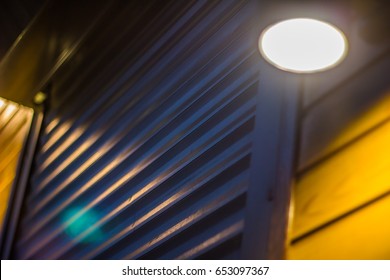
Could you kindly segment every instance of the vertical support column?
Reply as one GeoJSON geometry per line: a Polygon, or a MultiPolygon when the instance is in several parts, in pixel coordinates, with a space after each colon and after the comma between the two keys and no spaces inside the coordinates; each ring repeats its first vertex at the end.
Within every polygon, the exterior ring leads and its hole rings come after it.
{"type": "Polygon", "coordinates": [[[250,185],[248,191],[244,234],[243,235],[242,259],[283,259],[285,253],[293,179],[294,178],[298,112],[300,88],[298,75],[281,71],[264,62],[260,67],[260,79],[258,93],[252,158],[251,163],[250,185]]]}

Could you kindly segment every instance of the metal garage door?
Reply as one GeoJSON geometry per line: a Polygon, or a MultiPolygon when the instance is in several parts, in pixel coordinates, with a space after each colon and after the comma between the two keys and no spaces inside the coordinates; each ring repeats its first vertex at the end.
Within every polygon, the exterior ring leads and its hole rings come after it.
{"type": "Polygon", "coordinates": [[[255,1],[233,1],[167,1],[163,4],[147,0],[148,5],[135,3],[114,3],[107,9],[69,60],[52,78],[50,106],[47,110],[32,174],[12,253],[12,258],[31,259],[107,259],[136,258],[140,259],[205,258],[240,258],[240,253],[252,142],[258,77],[257,35],[253,27],[257,11],[255,1]]]}

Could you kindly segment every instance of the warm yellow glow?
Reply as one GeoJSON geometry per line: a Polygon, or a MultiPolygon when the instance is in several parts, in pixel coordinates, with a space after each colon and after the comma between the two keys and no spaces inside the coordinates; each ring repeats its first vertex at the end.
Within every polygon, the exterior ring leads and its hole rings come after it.
{"type": "Polygon", "coordinates": [[[347,143],[351,143],[341,150],[301,176],[294,186],[294,209],[290,239],[298,241],[287,247],[287,258],[292,259],[390,259],[390,172],[390,109],[390,96],[387,92],[385,97],[344,129],[325,150],[327,155],[347,143]],[[316,229],[312,234],[305,235],[316,229]],[[358,141],[351,142],[352,138],[358,141]]]}
{"type": "Polygon", "coordinates": [[[29,122],[33,115],[33,111],[29,108],[24,107],[0,98],[0,105],[6,108],[0,112],[0,147],[3,147],[0,150],[0,232],[2,229],[4,220],[7,211],[11,192],[14,179],[16,175],[17,166],[19,161],[19,156],[22,150],[25,139],[28,134],[29,122]]]}
{"type": "Polygon", "coordinates": [[[34,97],[34,103],[40,105],[38,104],[42,104],[47,98],[47,95],[46,94],[42,92],[38,92],[34,97]]]}
{"type": "Polygon", "coordinates": [[[1,117],[3,119],[8,119],[14,114],[17,109],[17,106],[11,103],[8,103],[6,108],[2,114],[1,117]]]}
{"type": "Polygon", "coordinates": [[[298,237],[324,224],[341,216],[345,213],[389,191],[390,191],[390,173],[385,171],[390,170],[390,122],[386,123],[355,143],[322,163],[307,173],[297,182],[295,190],[295,215],[293,229],[293,238],[298,237]]]}
{"type": "Polygon", "coordinates": [[[389,195],[366,207],[323,229],[315,234],[311,235],[289,247],[287,254],[289,259],[339,259],[386,260],[390,260],[390,221],[389,217],[390,211],[390,195],[389,195]]]}
{"type": "Polygon", "coordinates": [[[331,68],[338,64],[346,56],[347,42],[345,37],[341,31],[335,27],[327,23],[312,19],[304,18],[297,19],[292,19],[280,22],[267,28],[262,34],[259,41],[259,48],[264,58],[273,65],[283,70],[300,73],[307,73],[321,71],[331,68]]]}

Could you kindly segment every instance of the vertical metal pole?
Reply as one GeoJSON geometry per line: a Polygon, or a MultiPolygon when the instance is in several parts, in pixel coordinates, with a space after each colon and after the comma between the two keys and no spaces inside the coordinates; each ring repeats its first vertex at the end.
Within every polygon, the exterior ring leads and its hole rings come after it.
{"type": "Polygon", "coordinates": [[[261,66],[260,79],[258,93],[252,159],[251,157],[250,183],[248,191],[244,234],[243,232],[242,259],[284,259],[289,217],[289,209],[291,198],[291,193],[295,167],[295,155],[297,131],[297,118],[299,99],[299,76],[276,69],[264,62],[261,66]]]}

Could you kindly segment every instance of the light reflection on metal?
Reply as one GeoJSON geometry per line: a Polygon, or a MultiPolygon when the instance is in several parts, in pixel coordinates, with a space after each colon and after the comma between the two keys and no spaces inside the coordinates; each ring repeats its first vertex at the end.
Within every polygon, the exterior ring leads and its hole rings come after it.
{"type": "Polygon", "coordinates": [[[259,48],[261,53],[266,60],[277,68],[287,71],[299,73],[309,73],[327,70],[335,66],[341,62],[347,53],[347,41],[343,33],[337,28],[325,22],[307,18],[297,18],[279,22],[267,28],[261,35],[259,41],[259,48]]]}

